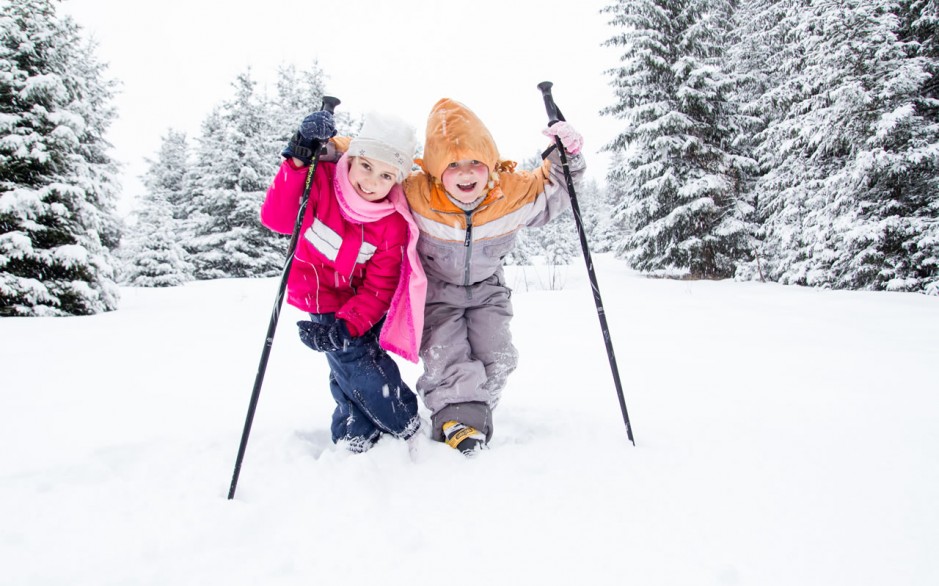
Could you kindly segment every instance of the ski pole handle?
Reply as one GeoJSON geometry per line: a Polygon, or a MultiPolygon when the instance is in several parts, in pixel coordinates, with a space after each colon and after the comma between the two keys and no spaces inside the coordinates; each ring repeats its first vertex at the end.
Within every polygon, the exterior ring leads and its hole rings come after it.
{"type": "Polygon", "coordinates": [[[549,81],[545,81],[538,84],[538,88],[542,93],[549,121],[548,125],[550,126],[561,120],[558,109],[554,101],[551,90],[553,83],[549,81]]]}
{"type": "MultiPolygon", "coordinates": [[[[335,114],[335,109],[341,102],[339,99],[333,96],[323,96],[321,110],[329,112],[331,114],[335,114]]],[[[315,169],[316,165],[315,163],[310,166],[310,171],[308,175],[308,181],[305,187],[305,192],[308,192],[310,184],[312,183],[313,173],[312,173],[315,169]]],[[[321,154],[326,154],[326,144],[328,140],[321,143],[318,153],[321,154]]]]}
{"type": "Polygon", "coordinates": [[[338,98],[331,96],[323,96],[322,110],[329,111],[332,115],[335,109],[341,102],[338,98]]]}

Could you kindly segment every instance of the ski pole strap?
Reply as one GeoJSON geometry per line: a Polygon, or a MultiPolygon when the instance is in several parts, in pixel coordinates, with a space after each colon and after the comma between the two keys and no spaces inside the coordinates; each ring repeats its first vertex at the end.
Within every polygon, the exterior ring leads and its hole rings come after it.
{"type": "Polygon", "coordinates": [[[312,161],[314,154],[323,154],[324,149],[321,145],[320,141],[316,140],[312,141],[312,147],[305,147],[299,143],[303,140],[302,135],[298,132],[296,132],[289,142],[290,151],[294,157],[302,161],[312,161]]]}

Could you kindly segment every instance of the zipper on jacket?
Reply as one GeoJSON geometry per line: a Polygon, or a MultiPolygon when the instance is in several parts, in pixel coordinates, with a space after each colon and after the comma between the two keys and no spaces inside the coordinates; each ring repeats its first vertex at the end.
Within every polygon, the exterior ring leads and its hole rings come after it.
{"type": "Polygon", "coordinates": [[[466,231],[464,243],[465,252],[464,275],[464,286],[470,286],[470,265],[472,253],[472,231],[473,227],[472,218],[473,211],[464,211],[466,219],[466,231]]]}

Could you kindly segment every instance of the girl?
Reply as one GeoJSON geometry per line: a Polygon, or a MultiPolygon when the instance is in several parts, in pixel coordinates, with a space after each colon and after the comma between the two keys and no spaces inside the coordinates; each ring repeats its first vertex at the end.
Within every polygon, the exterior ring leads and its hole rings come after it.
{"type": "MultiPolygon", "coordinates": [[[[333,441],[354,452],[365,452],[385,433],[407,440],[420,428],[416,396],[401,379],[400,371],[386,349],[417,363],[422,332],[426,279],[415,248],[418,234],[400,184],[411,168],[416,147],[415,129],[395,117],[374,113],[367,115],[361,131],[337,163],[321,161],[317,166],[288,282],[288,303],[310,314],[310,320],[299,322],[301,340],[310,348],[325,353],[330,367],[329,385],[336,404],[331,427],[333,441]]],[[[292,234],[311,158],[336,131],[331,113],[321,110],[306,117],[283,153],[285,159],[269,188],[260,213],[264,225],[279,233],[292,234]]]]}

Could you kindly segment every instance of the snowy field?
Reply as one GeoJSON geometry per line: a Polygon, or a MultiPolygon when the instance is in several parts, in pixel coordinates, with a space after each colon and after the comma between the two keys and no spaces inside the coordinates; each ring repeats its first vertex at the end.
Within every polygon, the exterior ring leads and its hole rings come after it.
{"type": "MultiPolygon", "coordinates": [[[[603,255],[596,264],[638,447],[628,443],[582,261],[569,268],[563,291],[544,290],[534,269],[514,272],[515,338],[522,360],[495,415],[494,448],[473,461],[423,436],[413,457],[403,442],[385,439],[364,456],[342,453],[329,441],[330,400],[325,359],[304,347],[295,335],[299,312],[289,307],[282,315],[235,500],[226,497],[277,280],[221,280],[162,290],[124,288],[120,311],[83,318],[7,318],[0,321],[0,582],[14,586],[404,584],[758,585],[935,586],[939,575],[939,299],[913,294],[821,291],[770,284],[645,280],[603,255]]],[[[405,380],[416,381],[418,366],[404,363],[405,380]]]]}

